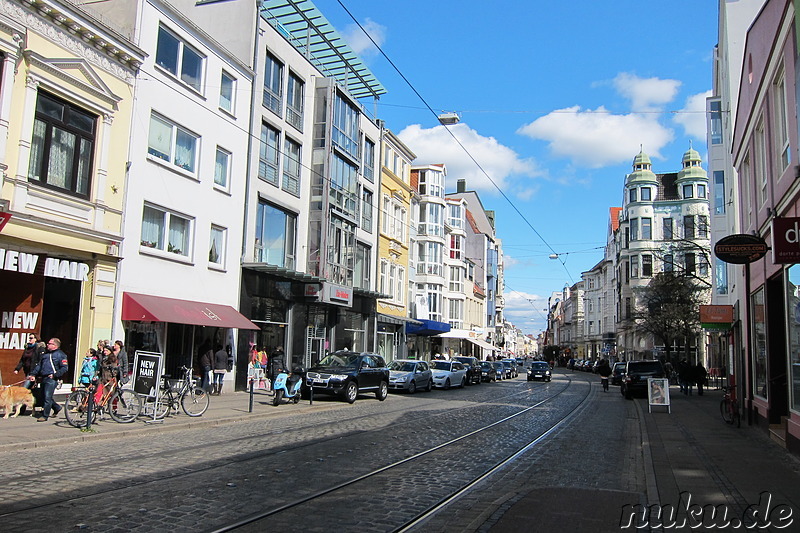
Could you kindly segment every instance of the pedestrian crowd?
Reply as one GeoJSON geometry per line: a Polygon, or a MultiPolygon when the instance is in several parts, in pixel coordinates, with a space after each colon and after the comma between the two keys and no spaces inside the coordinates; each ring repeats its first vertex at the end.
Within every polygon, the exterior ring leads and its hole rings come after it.
{"type": "Polygon", "coordinates": [[[677,366],[677,374],[681,393],[685,395],[692,395],[693,386],[696,386],[698,395],[703,395],[703,389],[707,382],[707,378],[708,374],[706,368],[699,362],[694,365],[688,363],[686,359],[682,359],[677,366]]]}

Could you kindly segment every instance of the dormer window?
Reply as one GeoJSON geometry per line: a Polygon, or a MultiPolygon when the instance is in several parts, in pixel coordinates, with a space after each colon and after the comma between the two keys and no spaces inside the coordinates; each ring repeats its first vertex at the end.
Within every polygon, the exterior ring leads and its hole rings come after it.
{"type": "Polygon", "coordinates": [[[689,184],[683,186],[683,198],[693,198],[693,185],[689,184]]]}
{"type": "Polygon", "coordinates": [[[651,201],[651,188],[649,187],[642,187],[641,190],[641,201],[651,201]]]}

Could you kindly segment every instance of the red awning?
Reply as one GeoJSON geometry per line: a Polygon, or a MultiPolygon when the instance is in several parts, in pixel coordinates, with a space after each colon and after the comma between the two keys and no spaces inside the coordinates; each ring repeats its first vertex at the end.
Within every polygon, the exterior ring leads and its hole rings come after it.
{"type": "Polygon", "coordinates": [[[122,306],[122,320],[165,322],[196,325],[245,329],[261,329],[232,307],[225,305],[192,301],[148,295],[124,292],[122,306]]]}

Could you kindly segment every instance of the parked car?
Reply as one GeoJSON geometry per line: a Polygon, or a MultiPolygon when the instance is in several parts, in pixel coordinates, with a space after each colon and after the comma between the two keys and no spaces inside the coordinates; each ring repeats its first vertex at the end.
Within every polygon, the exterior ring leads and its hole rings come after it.
{"type": "Polygon", "coordinates": [[[500,361],[491,361],[491,363],[495,369],[497,374],[497,380],[501,381],[506,378],[506,369],[504,364],[500,361]]]}
{"type": "Polygon", "coordinates": [[[625,375],[622,381],[620,391],[625,398],[630,399],[636,394],[646,393],[647,381],[648,378],[665,378],[665,372],[661,362],[657,360],[626,361],[625,371],[625,375]]]}
{"type": "Polygon", "coordinates": [[[511,358],[507,358],[502,360],[503,364],[507,363],[511,370],[511,377],[514,378],[518,377],[518,366],[515,359],[511,358]]]}
{"type": "Polygon", "coordinates": [[[618,361],[620,362],[615,362],[612,368],[611,383],[613,385],[621,385],[622,381],[624,377],[625,363],[624,361],[618,361]]]}
{"type": "Polygon", "coordinates": [[[337,395],[343,400],[351,404],[355,402],[359,392],[374,391],[379,401],[385,400],[388,394],[390,372],[383,358],[379,355],[371,353],[363,353],[348,351],[338,351],[330,354],[307,371],[304,387],[307,391],[313,389],[314,393],[337,395]]]}
{"type": "Polygon", "coordinates": [[[494,382],[498,379],[497,371],[492,363],[488,361],[481,361],[481,369],[482,381],[489,382],[489,381],[494,382]]]}
{"type": "Polygon", "coordinates": [[[515,365],[512,365],[510,361],[506,360],[501,361],[504,367],[504,376],[503,374],[504,379],[511,379],[514,377],[514,373],[515,365]]]}
{"type": "Polygon", "coordinates": [[[583,365],[582,370],[586,372],[592,372],[594,364],[594,360],[585,360],[583,365]]]}
{"type": "Polygon", "coordinates": [[[536,380],[540,379],[540,380],[549,382],[551,379],[551,372],[550,367],[548,363],[543,361],[533,361],[530,366],[527,373],[527,380],[529,381],[536,380]]]}
{"type": "Polygon", "coordinates": [[[431,391],[433,386],[433,381],[432,372],[427,362],[419,360],[398,359],[391,362],[388,366],[390,372],[389,383],[389,388],[393,390],[404,390],[411,394],[419,390],[431,391]]]}
{"type": "Polygon", "coordinates": [[[477,358],[469,356],[458,356],[453,359],[460,362],[467,368],[467,384],[480,384],[482,379],[481,366],[480,362],[477,358]]]}
{"type": "Polygon", "coordinates": [[[468,378],[466,377],[467,371],[466,367],[459,361],[435,360],[431,362],[431,367],[433,374],[433,380],[434,386],[449,389],[453,386],[464,387],[468,378]]]}
{"type": "Polygon", "coordinates": [[[520,357],[514,359],[516,360],[518,366],[524,366],[524,362],[525,362],[524,358],[518,358],[520,357]]]}

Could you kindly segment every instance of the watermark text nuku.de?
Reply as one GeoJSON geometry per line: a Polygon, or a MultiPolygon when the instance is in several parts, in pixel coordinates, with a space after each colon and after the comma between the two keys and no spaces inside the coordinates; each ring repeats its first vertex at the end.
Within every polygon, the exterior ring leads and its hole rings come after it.
{"type": "Polygon", "coordinates": [[[769,528],[782,529],[791,526],[794,520],[794,509],[788,504],[774,502],[771,492],[760,492],[758,503],[749,505],[741,514],[731,511],[726,504],[717,505],[692,503],[692,495],[688,492],[681,492],[678,504],[656,504],[648,506],[640,504],[623,506],[620,521],[620,529],[662,528],[667,529],[689,528],[702,530],[720,528],[753,530],[769,528]]]}

